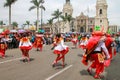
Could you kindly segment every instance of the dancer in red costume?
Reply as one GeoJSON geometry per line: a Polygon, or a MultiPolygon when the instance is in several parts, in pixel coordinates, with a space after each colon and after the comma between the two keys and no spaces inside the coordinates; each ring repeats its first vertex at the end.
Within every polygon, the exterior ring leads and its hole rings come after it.
{"type": "Polygon", "coordinates": [[[62,37],[61,38],[61,34],[57,34],[56,37],[56,45],[54,49],[54,54],[58,55],[57,56],[52,65],[54,68],[55,66],[56,65],[58,61],[62,59],[62,66],[65,67],[65,63],[64,65],[65,60],[65,56],[68,52],[69,50],[67,46],[65,44],[64,46],[64,41],[62,37]]]}
{"type": "Polygon", "coordinates": [[[33,45],[36,49],[37,47],[37,51],[40,49],[41,52],[43,48],[43,44],[44,42],[42,37],[44,36],[42,35],[38,35],[40,34],[36,35],[36,37],[35,41],[33,45]]]}
{"type": "Polygon", "coordinates": [[[3,39],[4,36],[2,35],[0,35],[0,56],[1,54],[2,58],[5,58],[5,52],[7,48],[7,44],[6,43],[3,39]]]}
{"type": "Polygon", "coordinates": [[[114,41],[110,34],[106,34],[106,39],[105,44],[108,50],[110,55],[110,59],[112,60],[113,56],[113,51],[114,53],[115,56],[116,54],[116,50],[114,48],[114,52],[113,50],[112,52],[113,46],[111,45],[115,42],[114,41]]]}
{"type": "Polygon", "coordinates": [[[83,64],[88,65],[88,61],[91,61],[92,63],[88,69],[86,70],[90,73],[88,74],[92,74],[92,69],[96,69],[95,72],[94,78],[99,79],[97,78],[101,78],[100,74],[104,71],[104,66],[105,68],[104,63],[105,58],[108,59],[110,58],[110,56],[107,49],[105,45],[105,41],[104,43],[106,37],[102,35],[104,34],[100,31],[96,31],[96,33],[95,31],[93,37],[90,38],[86,47],[87,50],[86,51],[84,55],[83,54],[82,62],[83,64]]]}
{"type": "Polygon", "coordinates": [[[86,46],[88,42],[88,38],[85,36],[87,35],[83,35],[80,41],[79,49],[80,48],[81,48],[85,51],[86,50],[86,46]]]}
{"type": "Polygon", "coordinates": [[[29,62],[30,61],[29,54],[29,50],[33,49],[32,48],[32,44],[31,44],[29,39],[28,38],[24,33],[23,36],[20,40],[19,47],[21,49],[23,58],[23,61],[27,61],[26,60],[29,62]]]}
{"type": "Polygon", "coordinates": [[[77,44],[78,40],[76,35],[74,34],[72,34],[72,42],[74,47],[77,48],[77,44]]]}

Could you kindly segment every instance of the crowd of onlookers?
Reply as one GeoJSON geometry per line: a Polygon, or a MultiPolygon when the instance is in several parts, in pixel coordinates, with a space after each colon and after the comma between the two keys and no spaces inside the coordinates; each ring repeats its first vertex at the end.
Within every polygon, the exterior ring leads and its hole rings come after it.
{"type": "MultiPolygon", "coordinates": [[[[10,34],[6,34],[4,37],[4,42],[5,40],[8,46],[8,49],[18,48],[19,46],[19,42],[22,36],[21,36],[23,33],[18,34],[20,33],[9,33],[10,34]]],[[[90,38],[91,34],[85,34],[81,33],[83,34],[77,33],[62,33],[62,37],[63,37],[65,42],[67,42],[71,41],[72,37],[73,34],[77,36],[78,40],[78,44],[79,43],[82,37],[87,37],[89,40],[89,36],[90,38]]],[[[44,44],[49,45],[53,43],[53,39],[55,34],[45,33],[41,35],[43,35],[44,44]]],[[[113,37],[115,42],[116,42],[117,52],[120,47],[120,35],[118,34],[112,34],[111,36],[113,37]]],[[[30,39],[31,43],[34,43],[36,35],[37,34],[39,33],[31,32],[26,32],[25,35],[26,33],[29,39],[30,39]]]]}

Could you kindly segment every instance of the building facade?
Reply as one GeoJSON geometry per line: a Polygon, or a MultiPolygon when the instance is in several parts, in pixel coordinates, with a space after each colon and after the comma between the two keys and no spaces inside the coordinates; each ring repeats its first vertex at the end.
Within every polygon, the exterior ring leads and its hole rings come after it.
{"type": "MultiPolygon", "coordinates": [[[[109,22],[107,16],[107,10],[108,6],[106,0],[97,0],[96,3],[96,15],[93,17],[89,17],[83,14],[85,13],[81,12],[81,14],[75,18],[73,18],[70,22],[66,22],[60,21],[59,25],[60,23],[60,25],[61,26],[57,27],[58,22],[57,22],[53,24],[54,32],[58,29],[55,28],[58,28],[59,32],[64,33],[73,31],[82,33],[86,32],[89,33],[93,31],[95,25],[96,26],[104,27],[104,32],[107,32],[108,28],[112,28],[110,29],[114,31],[112,32],[117,32],[117,26],[114,25],[113,27],[113,25],[109,26],[109,22]]],[[[71,3],[70,0],[66,0],[66,2],[63,7],[63,13],[64,17],[66,15],[71,15],[72,17],[73,12],[73,8],[71,3]]]]}
{"type": "Polygon", "coordinates": [[[76,28],[76,31],[79,32],[86,32],[86,27],[87,29],[86,25],[87,27],[87,20],[89,18],[82,13],[80,15],[75,18],[75,23],[74,24],[76,28]]]}
{"type": "Polygon", "coordinates": [[[108,28],[109,24],[108,24],[107,11],[108,6],[106,0],[97,0],[96,5],[96,11],[95,22],[95,26],[105,27],[104,28],[104,32],[106,32],[108,28]]]}
{"type": "Polygon", "coordinates": [[[117,25],[110,25],[109,28],[111,32],[116,33],[118,32],[118,29],[117,25]]]}

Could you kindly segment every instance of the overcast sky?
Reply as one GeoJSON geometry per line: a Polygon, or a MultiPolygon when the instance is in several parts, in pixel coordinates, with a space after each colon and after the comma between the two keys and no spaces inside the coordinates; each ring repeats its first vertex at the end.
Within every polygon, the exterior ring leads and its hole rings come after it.
{"type": "MultiPolygon", "coordinates": [[[[17,0],[17,2],[16,3],[12,5],[12,22],[15,21],[20,25],[24,24],[26,20],[30,21],[32,24],[36,19],[36,9],[31,11],[28,11],[28,10],[33,4],[29,2],[32,0],[17,0]]],[[[74,10],[73,11],[73,17],[79,16],[81,12],[85,12],[85,14],[90,16],[93,17],[96,15],[95,4],[96,6],[96,0],[71,0],[71,4],[72,4],[74,10]],[[90,11],[88,14],[86,11],[89,6],[90,11]]],[[[120,0],[107,0],[108,8],[108,19],[110,23],[110,24],[114,25],[118,25],[120,26],[120,0]]],[[[60,9],[62,11],[64,3],[65,5],[65,0],[45,0],[44,7],[45,5],[46,11],[44,11],[43,22],[46,23],[48,19],[50,19],[52,16],[51,15],[55,10],[60,9]]],[[[6,0],[0,0],[0,21],[3,20],[4,22],[4,23],[8,24],[9,15],[8,10],[9,12],[8,7],[4,8],[3,6],[6,0]]]]}

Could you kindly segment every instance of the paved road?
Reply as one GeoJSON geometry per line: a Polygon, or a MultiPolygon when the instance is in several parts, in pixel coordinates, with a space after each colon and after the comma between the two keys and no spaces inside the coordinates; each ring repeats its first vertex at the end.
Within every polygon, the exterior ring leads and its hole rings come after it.
{"type": "MultiPolygon", "coordinates": [[[[7,50],[6,53],[6,57],[5,59],[1,59],[0,57],[0,80],[96,80],[91,76],[89,75],[87,71],[86,72],[87,67],[82,64],[81,61],[81,56],[83,52],[81,49],[72,49],[71,46],[73,44],[69,43],[65,43],[70,47],[70,50],[68,54],[66,56],[66,64],[65,68],[62,68],[61,64],[54,68],[52,68],[51,64],[55,58],[56,56],[52,53],[51,49],[50,51],[51,46],[47,45],[44,46],[43,52],[36,51],[36,49],[32,49],[30,52],[31,61],[29,63],[25,63],[21,61],[21,51],[18,49],[7,50]]],[[[112,62],[110,67],[106,69],[105,74],[104,72],[105,78],[101,80],[120,80],[120,54],[117,54],[117,55],[112,62]]],[[[61,63],[60,61],[59,64],[61,63]]],[[[97,80],[99,80],[98,78],[97,80]]]]}

